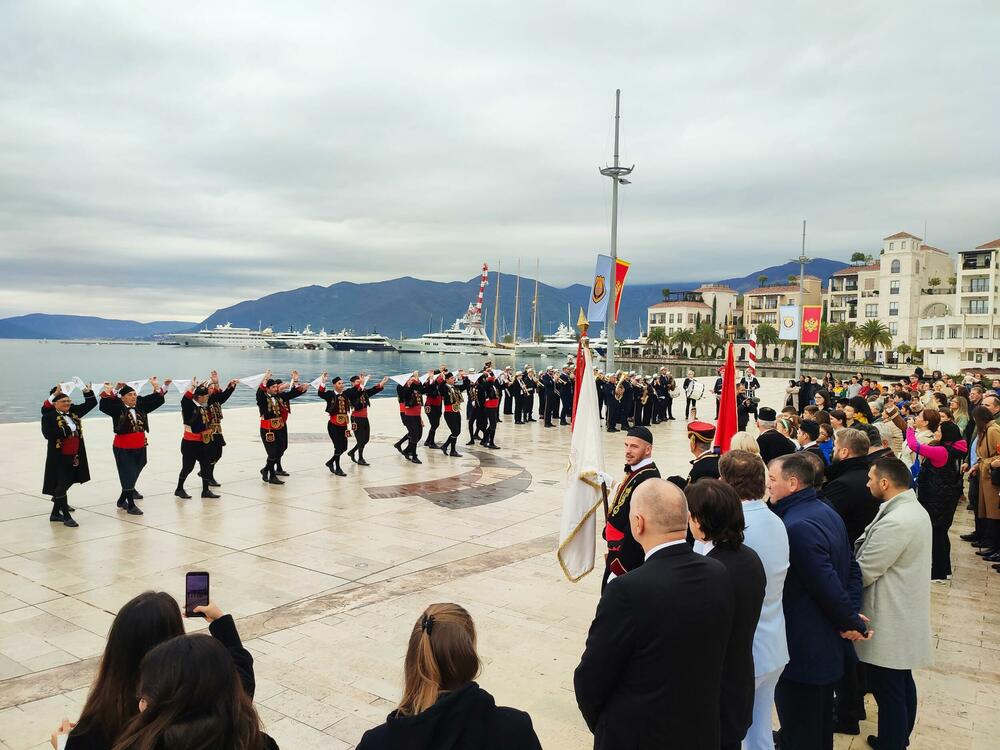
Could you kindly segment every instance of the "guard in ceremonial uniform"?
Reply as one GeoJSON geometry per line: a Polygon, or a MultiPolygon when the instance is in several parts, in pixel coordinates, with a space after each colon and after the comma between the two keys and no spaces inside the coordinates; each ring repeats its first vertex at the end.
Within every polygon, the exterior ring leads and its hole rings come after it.
{"type": "Polygon", "coordinates": [[[423,463],[416,454],[423,428],[422,416],[423,410],[423,392],[425,387],[415,373],[399,391],[404,409],[404,424],[408,427],[407,444],[405,449],[397,447],[406,459],[417,464],[423,463]]]}
{"type": "Polygon", "coordinates": [[[121,383],[117,392],[109,388],[104,389],[100,395],[99,406],[101,411],[111,417],[114,430],[113,451],[122,491],[116,507],[124,509],[131,515],[142,515],[143,511],[135,505],[135,500],[142,498],[135,485],[147,461],[147,452],[149,425],[148,414],[163,405],[166,391],[172,380],[166,379],[162,388],[153,376],[149,381],[153,389],[151,394],[141,396],[129,385],[121,383]]]}
{"type": "Polygon", "coordinates": [[[50,397],[43,405],[41,412],[41,432],[48,442],[42,492],[53,498],[53,507],[50,517],[50,522],[61,522],[66,526],[75,527],[79,525],[70,514],[67,494],[71,485],[90,481],[89,468],[83,436],[83,417],[97,405],[98,401],[89,385],[84,388],[84,404],[75,404],[57,386],[50,391],[50,397]]]}
{"type": "Polygon", "coordinates": [[[325,371],[321,376],[321,381],[317,392],[318,396],[326,401],[326,411],[329,415],[328,426],[328,433],[334,446],[334,454],[326,463],[330,472],[338,476],[347,476],[340,466],[340,456],[347,451],[348,441],[350,434],[350,421],[351,401],[345,392],[343,380],[339,377],[335,377],[331,383],[333,390],[327,390],[325,385],[329,374],[325,371]]]}
{"type": "Polygon", "coordinates": [[[683,488],[703,477],[719,479],[719,454],[713,450],[712,444],[715,437],[716,429],[714,425],[705,422],[695,421],[688,424],[688,434],[690,451],[693,456],[691,463],[692,467],[687,480],[682,480],[681,488],[683,488]]]}
{"type": "Polygon", "coordinates": [[[461,391],[468,391],[471,386],[471,381],[465,374],[464,370],[459,369],[460,383],[453,372],[446,372],[444,380],[438,387],[443,403],[443,415],[450,432],[450,436],[440,448],[445,455],[456,457],[461,457],[456,448],[457,439],[461,432],[461,404],[463,399],[461,391]]]}
{"type": "Polygon", "coordinates": [[[569,366],[565,366],[562,370],[560,389],[561,406],[560,419],[560,425],[564,426],[569,425],[572,418],[575,384],[574,375],[569,366]]]}
{"type": "Polygon", "coordinates": [[[438,448],[435,439],[436,431],[439,427],[442,415],[442,398],[437,390],[443,381],[442,370],[434,370],[425,380],[424,384],[425,392],[425,411],[428,416],[428,431],[424,446],[430,448],[438,448]]]}
{"type": "Polygon", "coordinates": [[[209,391],[207,386],[198,384],[197,379],[193,379],[189,390],[181,398],[181,408],[184,427],[181,444],[182,466],[179,475],[175,496],[184,499],[191,497],[184,488],[184,481],[198,463],[202,482],[202,498],[219,498],[217,494],[213,493],[208,483],[211,473],[209,447],[212,441],[211,416],[208,405],[209,391]]]}
{"type": "MultiPolygon", "coordinates": [[[[286,420],[289,413],[289,401],[303,394],[305,389],[299,389],[293,380],[292,387],[282,393],[280,380],[271,379],[269,371],[255,394],[260,416],[260,437],[268,456],[265,465],[260,471],[263,481],[272,484],[285,484],[278,477],[278,468],[288,443],[286,420]]],[[[282,475],[288,475],[282,471],[282,475]]]]}
{"type": "Polygon", "coordinates": [[[609,546],[605,559],[605,568],[602,580],[602,594],[609,581],[638,567],[643,563],[645,556],[642,546],[632,536],[629,518],[631,496],[637,486],[648,479],[661,477],[652,457],[653,438],[649,429],[640,426],[629,430],[625,442],[625,475],[613,488],[606,511],[606,525],[603,536],[609,546]]]}
{"type": "Polygon", "coordinates": [[[389,379],[386,375],[380,383],[366,390],[361,376],[355,375],[350,378],[351,388],[346,392],[351,402],[352,414],[351,413],[352,427],[356,442],[354,447],[347,452],[353,462],[366,466],[370,464],[364,459],[363,451],[370,439],[370,424],[368,416],[371,396],[383,390],[389,379]]]}
{"type": "Polygon", "coordinates": [[[221,424],[223,417],[222,406],[231,396],[239,382],[235,379],[229,381],[225,389],[221,388],[217,371],[213,370],[210,375],[209,394],[208,404],[211,420],[212,440],[208,447],[208,453],[210,472],[208,480],[209,487],[217,487],[221,486],[216,479],[214,473],[215,465],[220,461],[226,441],[223,436],[221,424]]]}

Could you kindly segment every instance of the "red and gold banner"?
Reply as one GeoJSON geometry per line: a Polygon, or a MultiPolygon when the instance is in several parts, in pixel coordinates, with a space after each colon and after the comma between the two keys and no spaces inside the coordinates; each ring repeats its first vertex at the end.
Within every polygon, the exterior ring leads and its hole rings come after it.
{"type": "Polygon", "coordinates": [[[615,265],[615,286],[614,309],[614,316],[615,322],[617,322],[624,283],[631,263],[616,258],[615,265]]]}
{"type": "Polygon", "coordinates": [[[818,346],[820,342],[822,307],[821,305],[803,305],[802,310],[801,345],[806,346],[818,346]]]}

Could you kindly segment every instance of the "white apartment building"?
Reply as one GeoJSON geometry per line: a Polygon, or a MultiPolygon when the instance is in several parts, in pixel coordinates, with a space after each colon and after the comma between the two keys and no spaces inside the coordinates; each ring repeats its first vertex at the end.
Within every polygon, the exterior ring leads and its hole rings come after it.
{"type": "Polygon", "coordinates": [[[711,321],[712,308],[703,301],[694,299],[679,299],[664,301],[647,307],[647,331],[651,331],[655,328],[661,328],[668,336],[685,329],[694,330],[703,322],[711,321]]]}
{"type": "MultiPolygon", "coordinates": [[[[897,362],[896,346],[906,343],[917,348],[918,318],[929,308],[954,293],[955,276],[954,261],[946,251],[924,244],[921,238],[905,232],[899,232],[883,239],[879,260],[869,265],[853,266],[834,273],[829,280],[827,289],[826,323],[850,322],[860,326],[874,318],[885,324],[893,338],[892,346],[876,348],[876,362],[897,362]]],[[[867,353],[864,347],[852,340],[848,356],[861,361],[867,353]]]]}
{"type": "Polygon", "coordinates": [[[977,368],[1000,367],[1000,250],[1000,238],[968,250],[959,251],[956,272],[956,283],[950,293],[937,296],[923,308],[919,321],[917,347],[924,351],[925,369],[937,369],[954,374],[965,368],[977,368]]]}

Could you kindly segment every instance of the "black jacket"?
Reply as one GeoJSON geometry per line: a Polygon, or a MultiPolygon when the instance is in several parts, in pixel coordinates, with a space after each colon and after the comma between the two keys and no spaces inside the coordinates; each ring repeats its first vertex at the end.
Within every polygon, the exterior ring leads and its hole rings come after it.
{"type": "Polygon", "coordinates": [[[474,681],[457,690],[442,695],[433,706],[415,716],[400,716],[395,712],[388,715],[386,723],[365,732],[356,750],[514,750],[541,750],[541,746],[535,733],[529,715],[516,709],[496,706],[494,698],[474,681]]]}
{"type": "Polygon", "coordinates": [[[872,496],[867,486],[870,458],[866,455],[832,462],[827,469],[827,481],[823,487],[823,494],[826,500],[837,512],[845,522],[851,548],[867,526],[874,518],[878,511],[880,502],[872,496]]]}
{"type": "Polygon", "coordinates": [[[728,571],[735,597],[735,607],[732,627],[723,665],[720,711],[720,729],[722,744],[734,744],[742,741],[752,723],[755,686],[755,674],[753,656],[753,641],[759,618],[766,586],[766,576],[761,562],[755,551],[744,544],[735,549],[726,547],[714,547],[707,556],[722,563],[728,571]]]}
{"type": "Polygon", "coordinates": [[[42,494],[55,496],[65,494],[71,485],[85,483],[90,480],[89,467],[83,433],[83,417],[98,404],[97,398],[90,390],[84,393],[85,400],[83,404],[73,404],[68,413],[70,419],[76,427],[76,431],[71,430],[68,423],[58,411],[47,402],[41,411],[41,431],[48,444],[44,472],[42,494]]]}
{"type": "Polygon", "coordinates": [[[946,528],[951,525],[959,499],[962,493],[962,476],[958,468],[964,456],[964,451],[958,449],[952,444],[947,444],[948,459],[944,466],[935,468],[929,459],[923,459],[917,482],[917,499],[929,514],[933,526],[946,528]]]}
{"type": "Polygon", "coordinates": [[[573,677],[578,707],[595,737],[595,750],[662,750],[668,748],[719,750],[719,707],[724,656],[733,622],[734,594],[726,568],[718,561],[694,553],[684,542],[659,550],[639,568],[611,582],[603,594],[588,636],[585,651],[573,677]]]}
{"type": "Polygon", "coordinates": [[[771,429],[760,434],[757,438],[758,445],[762,459],[766,465],[774,458],[783,455],[794,453],[796,449],[795,444],[775,429],[771,429]]]}

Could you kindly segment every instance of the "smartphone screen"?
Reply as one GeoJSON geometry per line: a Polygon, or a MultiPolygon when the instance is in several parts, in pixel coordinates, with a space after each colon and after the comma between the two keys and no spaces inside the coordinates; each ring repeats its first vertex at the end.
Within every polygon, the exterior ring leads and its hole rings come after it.
{"type": "Polygon", "coordinates": [[[203,614],[192,612],[195,607],[209,604],[209,573],[202,571],[200,572],[187,572],[186,577],[185,608],[186,615],[190,617],[203,617],[203,614]]]}

